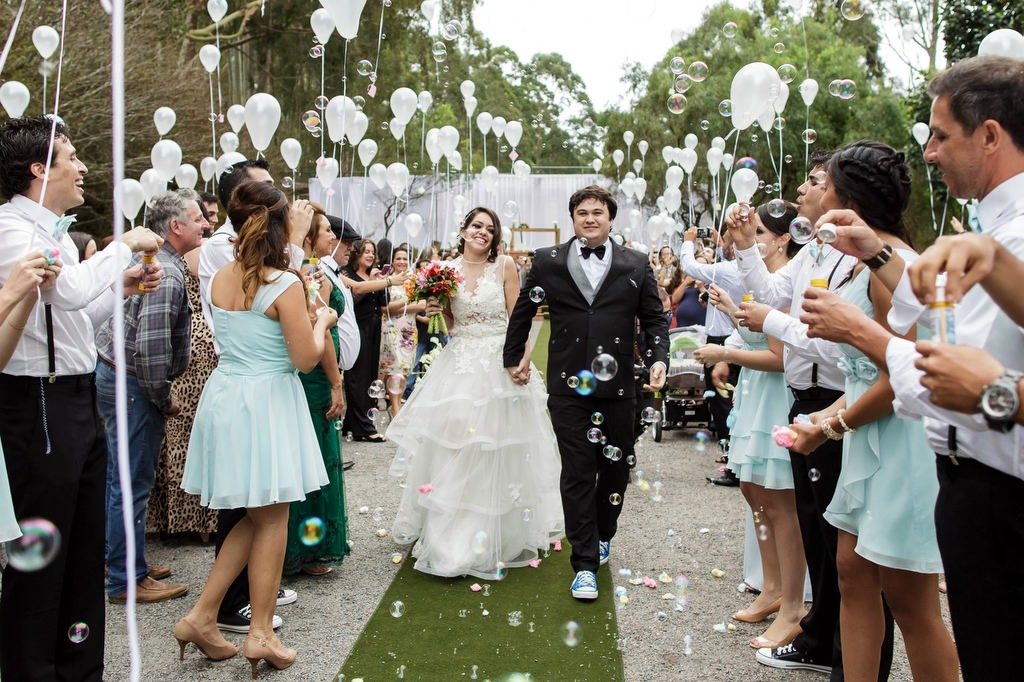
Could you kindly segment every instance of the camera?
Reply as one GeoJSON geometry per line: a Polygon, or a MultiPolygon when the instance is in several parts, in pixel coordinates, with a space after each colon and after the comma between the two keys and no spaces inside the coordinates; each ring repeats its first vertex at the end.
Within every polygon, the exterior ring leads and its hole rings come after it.
{"type": "Polygon", "coordinates": [[[706,290],[699,294],[699,301],[706,305],[709,303],[710,296],[709,291],[706,290]]]}
{"type": "Polygon", "coordinates": [[[391,273],[392,269],[392,264],[383,264],[380,269],[380,276],[385,277],[391,273]]]}
{"type": "Polygon", "coordinates": [[[697,238],[706,239],[710,237],[711,232],[710,228],[705,227],[701,228],[698,228],[696,234],[697,238]]]}

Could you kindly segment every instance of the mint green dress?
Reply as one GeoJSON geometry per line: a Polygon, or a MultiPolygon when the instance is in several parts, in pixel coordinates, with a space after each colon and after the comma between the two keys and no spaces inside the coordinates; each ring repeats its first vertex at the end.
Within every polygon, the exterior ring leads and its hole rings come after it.
{"type": "Polygon", "coordinates": [[[21,536],[22,534],[16,518],[10,491],[2,445],[0,445],[0,542],[11,540],[21,536]]]}
{"type": "MultiPolygon", "coordinates": [[[[824,515],[826,520],[837,528],[857,536],[856,553],[881,566],[921,573],[942,573],[934,523],[934,512],[938,488],[934,454],[928,447],[922,422],[903,420],[891,414],[858,429],[844,438],[842,468],[834,496],[824,515]]],[[[841,344],[843,355],[838,366],[846,377],[845,392],[848,406],[853,405],[877,380],[879,369],[854,347],[841,344]]],[[[874,309],[869,294],[870,271],[866,269],[843,289],[842,297],[874,317],[874,309]]],[[[900,254],[909,264],[917,254],[900,249],[900,254]]]]}
{"type": "Polygon", "coordinates": [[[264,313],[288,287],[301,281],[293,272],[279,272],[271,284],[262,285],[247,311],[224,311],[211,303],[214,332],[221,350],[219,363],[206,383],[198,405],[188,449],[181,487],[187,492],[199,495],[202,506],[217,509],[248,508],[306,499],[307,493],[320,490],[329,480],[310,417],[310,411],[298,374],[290,359],[280,323],[264,313]]]}
{"type": "MultiPolygon", "coordinates": [[[[793,489],[794,483],[789,451],[775,444],[772,434],[773,425],[788,425],[793,398],[782,373],[755,370],[744,367],[740,372],[732,410],[729,421],[731,435],[728,466],[741,481],[755,484],[768,489],[793,489]]],[[[744,341],[744,350],[759,351],[769,349],[768,335],[737,327],[744,341]]]]}

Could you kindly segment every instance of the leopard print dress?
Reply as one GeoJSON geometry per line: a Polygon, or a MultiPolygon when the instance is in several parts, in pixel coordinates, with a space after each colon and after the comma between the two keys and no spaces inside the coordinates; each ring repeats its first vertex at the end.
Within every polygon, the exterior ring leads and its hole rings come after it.
{"type": "Polygon", "coordinates": [[[147,526],[149,531],[171,534],[184,533],[213,533],[216,529],[216,511],[199,506],[199,496],[187,493],[180,488],[192,426],[200,396],[207,380],[217,365],[217,356],[214,349],[212,333],[206,323],[202,313],[198,278],[186,269],[186,284],[192,315],[190,362],[186,372],[172,382],[172,394],[181,407],[181,414],[176,418],[167,420],[165,437],[149,504],[147,526]]]}

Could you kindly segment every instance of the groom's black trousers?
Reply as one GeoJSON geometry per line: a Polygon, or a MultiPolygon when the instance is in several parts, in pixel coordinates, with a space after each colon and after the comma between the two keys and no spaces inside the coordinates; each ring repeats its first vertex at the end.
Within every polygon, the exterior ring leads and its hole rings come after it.
{"type": "Polygon", "coordinates": [[[629,461],[633,461],[635,433],[634,419],[635,399],[599,400],[581,396],[549,396],[548,406],[561,457],[561,492],[567,537],[572,546],[571,563],[574,571],[598,571],[598,542],[611,540],[615,534],[629,477],[629,461]],[[604,444],[588,442],[587,431],[594,426],[592,416],[599,411],[604,418],[599,426],[607,440],[607,444],[621,448],[622,458],[614,462],[603,455],[604,444]]]}

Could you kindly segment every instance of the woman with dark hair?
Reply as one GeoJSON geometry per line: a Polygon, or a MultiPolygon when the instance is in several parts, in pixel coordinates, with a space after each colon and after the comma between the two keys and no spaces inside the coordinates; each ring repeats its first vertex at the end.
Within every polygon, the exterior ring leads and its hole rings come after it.
{"type": "Polygon", "coordinates": [[[285,195],[269,183],[250,181],[237,186],[227,210],[233,225],[238,226],[233,262],[214,273],[209,292],[215,333],[221,349],[220,362],[205,385],[196,414],[181,488],[201,496],[202,505],[217,509],[246,508],[246,516],[232,528],[215,560],[201,596],[190,612],[173,627],[182,652],[192,642],[210,659],[221,660],[234,656],[238,650],[217,629],[216,617],[225,593],[244,566],[248,565],[251,605],[251,626],[241,652],[250,662],[254,678],[260,659],[279,670],[294,664],[296,651],[285,648],[271,629],[286,546],[289,505],[329,483],[297,371],[309,371],[320,361],[338,315],[327,306],[309,305],[301,277],[289,268],[289,227],[309,227],[313,213],[307,201],[297,201],[290,209],[285,195]]]}
{"type": "MultiPolygon", "coordinates": [[[[352,286],[355,316],[360,332],[361,344],[359,354],[355,363],[346,373],[344,385],[347,408],[343,428],[354,440],[379,443],[385,440],[378,432],[370,411],[376,410],[377,398],[369,396],[370,385],[378,379],[380,366],[381,332],[381,314],[387,303],[383,289],[362,292],[358,286],[352,286]]],[[[375,270],[377,249],[372,241],[365,239],[355,244],[343,274],[350,281],[356,283],[368,282],[376,276],[375,270]]],[[[385,286],[390,286],[397,280],[388,275],[385,286]]]]}
{"type": "MultiPolygon", "coordinates": [[[[750,606],[732,615],[735,620],[752,623],[763,622],[773,613],[779,613],[763,634],[749,641],[752,648],[786,646],[800,633],[799,623],[805,612],[803,602],[806,567],[797,515],[793,476],[789,452],[773,441],[772,427],[787,422],[793,399],[783,376],[782,342],[739,325],[724,346],[709,344],[697,350],[694,357],[708,364],[726,362],[741,366],[730,421],[729,468],[739,480],[741,491],[752,512],[763,577],[762,591],[750,606]]],[[[790,240],[789,224],[797,215],[796,207],[788,203],[782,216],[773,216],[764,203],[749,218],[755,229],[755,239],[769,273],[785,267],[801,246],[790,240]]],[[[720,310],[732,316],[737,310],[737,303],[719,286],[711,286],[710,300],[720,310]]]]}
{"type": "Polygon", "coordinates": [[[69,234],[78,250],[79,258],[79,263],[83,262],[93,256],[97,251],[97,245],[93,236],[85,232],[79,231],[71,231],[69,234]]]}
{"type": "MultiPolygon", "coordinates": [[[[515,384],[504,368],[502,351],[509,315],[519,296],[519,278],[512,257],[497,254],[501,231],[499,217],[492,210],[478,206],[468,213],[459,234],[459,257],[450,264],[465,276],[446,313],[451,320],[451,341],[437,355],[386,434],[399,446],[389,473],[406,477],[404,493],[391,533],[398,544],[414,543],[415,569],[442,577],[471,575],[485,579],[502,579],[507,568],[527,566],[562,533],[564,527],[559,487],[560,461],[552,428],[546,412],[546,392],[538,376],[526,385],[515,384]]],[[[426,312],[431,314],[441,309],[432,300],[426,312]]]]}
{"type": "MultiPolygon", "coordinates": [[[[827,439],[843,440],[842,468],[836,490],[824,518],[838,530],[837,564],[841,597],[840,624],[845,675],[848,680],[876,680],[883,636],[883,596],[905,638],[908,659],[915,679],[957,681],[958,669],[956,650],[941,616],[937,576],[942,570],[934,524],[934,509],[938,488],[933,455],[928,448],[921,421],[906,421],[893,414],[893,392],[887,375],[854,347],[842,344],[839,366],[846,377],[845,396],[828,408],[812,416],[813,425],[790,425],[798,434],[795,451],[811,452],[827,439]]],[[[909,263],[917,256],[910,246],[901,216],[910,198],[910,178],[902,153],[875,141],[854,142],[835,153],[829,165],[827,188],[821,202],[822,210],[849,209],[860,215],[882,241],[909,263]]],[[[841,295],[888,329],[891,294],[870,269],[861,265],[841,295]]]]}

